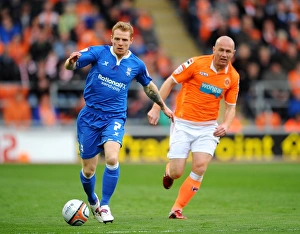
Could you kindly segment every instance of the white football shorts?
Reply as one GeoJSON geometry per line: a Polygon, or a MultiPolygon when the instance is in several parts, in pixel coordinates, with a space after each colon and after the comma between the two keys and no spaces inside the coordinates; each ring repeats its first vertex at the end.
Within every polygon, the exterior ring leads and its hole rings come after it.
{"type": "Polygon", "coordinates": [[[213,156],[220,139],[220,137],[213,136],[213,134],[217,126],[218,126],[217,121],[201,122],[202,123],[188,121],[176,118],[171,125],[170,134],[169,151],[167,156],[171,159],[174,158],[188,158],[190,152],[202,152],[207,153],[213,156]]]}

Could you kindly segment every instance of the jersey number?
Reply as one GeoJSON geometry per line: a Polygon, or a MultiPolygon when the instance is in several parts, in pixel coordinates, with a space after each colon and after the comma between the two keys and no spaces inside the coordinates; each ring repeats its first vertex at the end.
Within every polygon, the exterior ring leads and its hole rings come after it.
{"type": "Polygon", "coordinates": [[[115,122],[114,129],[116,131],[121,128],[121,124],[119,122],[115,122]]]}

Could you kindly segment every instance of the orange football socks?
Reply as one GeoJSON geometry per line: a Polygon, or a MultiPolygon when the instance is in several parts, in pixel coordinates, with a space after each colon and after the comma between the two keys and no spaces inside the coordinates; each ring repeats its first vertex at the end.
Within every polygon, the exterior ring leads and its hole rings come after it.
{"type": "Polygon", "coordinates": [[[201,184],[201,181],[197,181],[191,178],[191,176],[189,175],[180,187],[178,195],[172,208],[171,211],[180,210],[182,210],[188,203],[199,189],[201,184]]]}

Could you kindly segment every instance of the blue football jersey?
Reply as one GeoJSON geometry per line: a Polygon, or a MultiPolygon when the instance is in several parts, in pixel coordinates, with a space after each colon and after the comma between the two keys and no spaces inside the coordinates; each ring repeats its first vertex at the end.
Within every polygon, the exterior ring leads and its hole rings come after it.
{"type": "Polygon", "coordinates": [[[76,68],[81,68],[91,64],[91,68],[86,79],[86,85],[84,89],[84,98],[87,106],[108,113],[115,113],[126,112],[127,108],[127,100],[129,88],[133,78],[143,86],[147,86],[152,79],[149,75],[146,67],[143,61],[129,51],[128,55],[127,55],[118,61],[117,56],[114,54],[112,46],[104,45],[106,46],[93,46],[85,49],[79,52],[82,54],[76,63],[76,68]]]}

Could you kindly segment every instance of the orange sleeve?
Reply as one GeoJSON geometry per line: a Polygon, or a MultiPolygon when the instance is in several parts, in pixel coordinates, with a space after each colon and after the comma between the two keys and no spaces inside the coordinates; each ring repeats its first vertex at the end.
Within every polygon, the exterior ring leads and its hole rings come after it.
{"type": "Polygon", "coordinates": [[[225,101],[226,103],[231,105],[235,105],[237,101],[239,90],[239,83],[240,77],[238,73],[237,72],[233,72],[232,77],[232,81],[233,81],[231,86],[227,91],[224,96],[225,101]]]}
{"type": "Polygon", "coordinates": [[[195,59],[194,58],[190,58],[185,62],[180,65],[173,73],[172,75],[177,83],[181,83],[191,78],[193,74],[195,63],[194,64],[195,59]]]}

